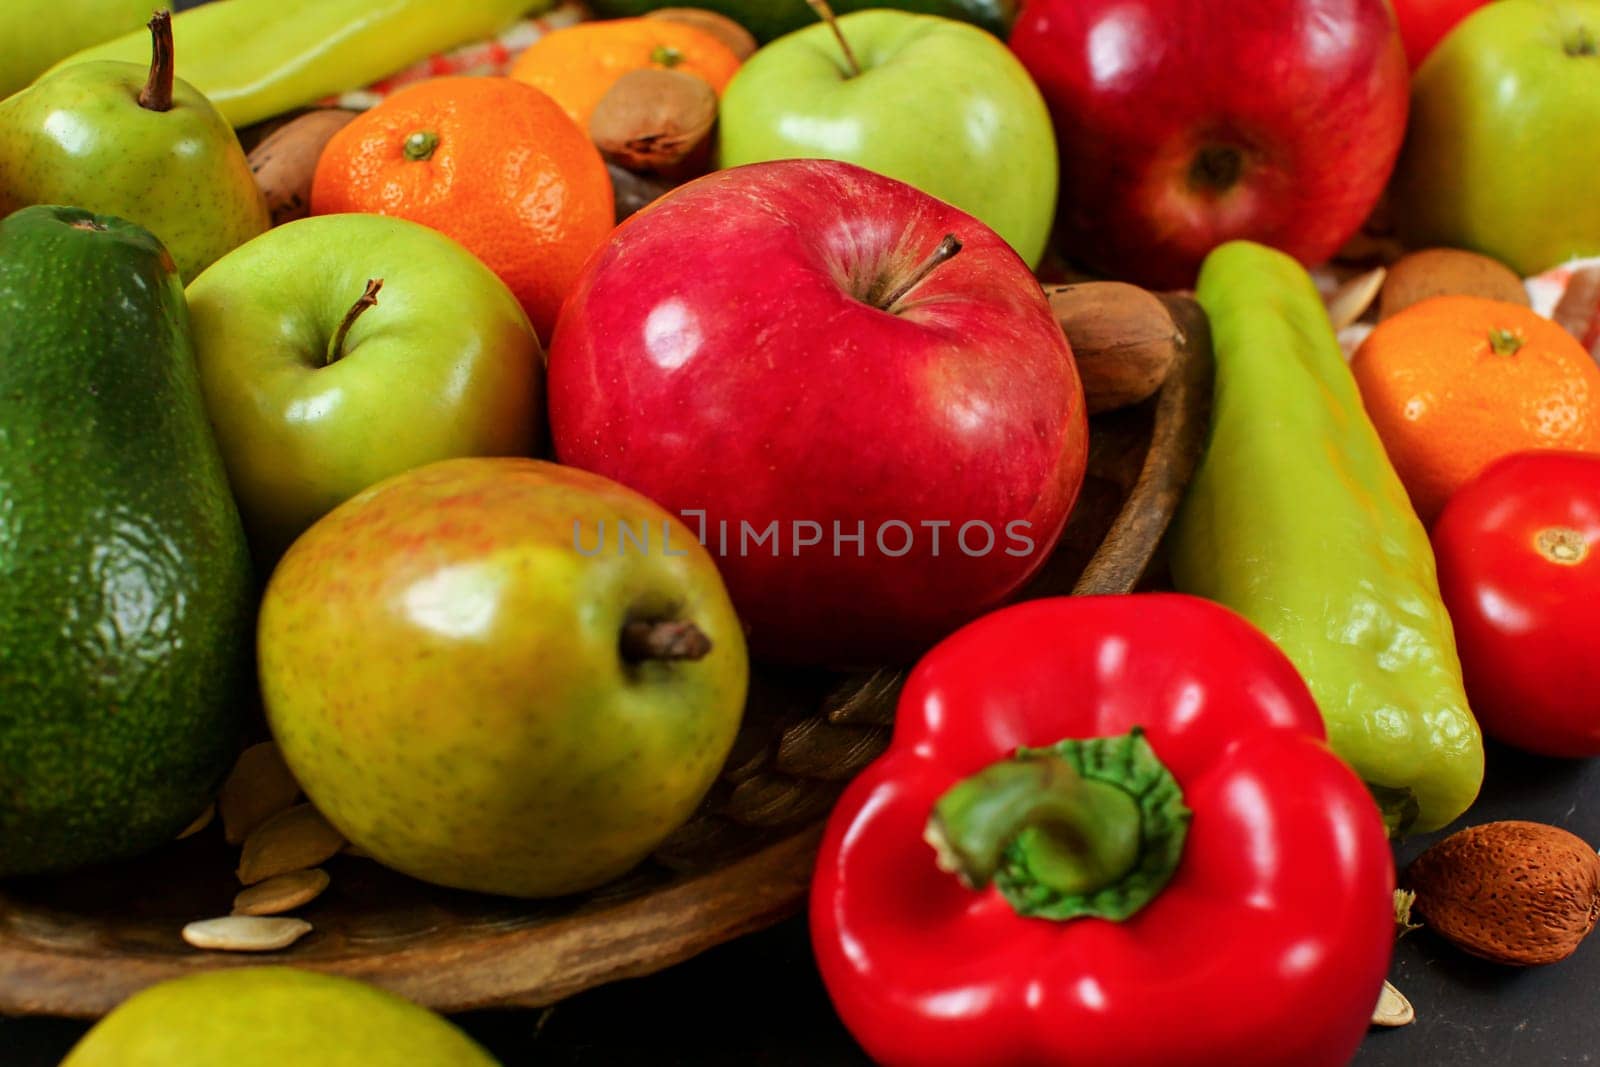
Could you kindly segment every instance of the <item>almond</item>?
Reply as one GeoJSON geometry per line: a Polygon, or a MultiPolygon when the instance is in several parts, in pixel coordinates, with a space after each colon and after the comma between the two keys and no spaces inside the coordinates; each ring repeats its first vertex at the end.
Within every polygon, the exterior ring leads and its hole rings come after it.
{"type": "Polygon", "coordinates": [[[356,117],[357,111],[325,108],[310,111],[290,121],[272,133],[251,151],[248,158],[252,172],[267,202],[274,226],[308,216],[310,209],[310,193],[316,166],[325,147],[335,134],[356,117]]]}
{"type": "Polygon", "coordinates": [[[242,753],[220,791],[217,804],[224,826],[225,841],[230,844],[241,844],[251,832],[272,816],[291,807],[299,795],[300,790],[274,742],[264,742],[251,746],[242,753]]]}
{"type": "Polygon", "coordinates": [[[670,173],[707,144],[717,117],[717,95],[708,82],[696,76],[680,71],[647,68],[627,72],[613,84],[593,110],[589,123],[590,136],[606,161],[643,173],[670,173]]]}
{"type": "Polygon", "coordinates": [[[666,7],[650,12],[644,17],[688,25],[714,36],[730,49],[742,62],[754,54],[758,47],[758,43],[752,34],[741,24],[717,12],[693,7],[666,7]]]}
{"type": "Polygon", "coordinates": [[[1385,319],[1421,301],[1443,295],[1463,295],[1483,297],[1528,306],[1529,299],[1521,277],[1496,260],[1475,253],[1454,249],[1429,249],[1406,255],[1391,266],[1379,299],[1379,319],[1385,319]]]}
{"type": "Polygon", "coordinates": [[[1176,359],[1184,337],[1159,297],[1134,285],[1117,282],[1087,282],[1047,288],[1046,292],[1055,315],[1070,343],[1084,389],[1088,413],[1093,414],[1138,403],[1154,394],[1164,382],[1176,359]]]}
{"type": "Polygon", "coordinates": [[[318,866],[339,852],[345,846],[345,840],[311,804],[302,804],[275,815],[260,826],[246,839],[237,873],[240,883],[249,886],[275,876],[318,866]]]}
{"type": "Polygon", "coordinates": [[[1408,867],[1405,883],[1417,894],[1413,909],[1431,929],[1469,953],[1504,965],[1525,966],[1553,963],[1570,956],[1595,925],[1600,909],[1600,855],[1582,839],[1557,827],[1524,821],[1504,821],[1479,825],[1459,832],[1430,847],[1408,867]]]}

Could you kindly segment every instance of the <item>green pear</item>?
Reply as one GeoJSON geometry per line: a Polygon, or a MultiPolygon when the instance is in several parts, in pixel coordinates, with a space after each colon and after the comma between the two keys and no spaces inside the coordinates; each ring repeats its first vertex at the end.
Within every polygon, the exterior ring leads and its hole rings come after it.
{"type": "Polygon", "coordinates": [[[278,966],[237,968],[195,974],[157,984],[129,998],[91,1029],[62,1062],[63,1067],[367,1067],[376,1064],[416,1064],[431,1067],[496,1067],[496,1061],[451,1023],[399,997],[350,979],[278,966]]]}
{"type": "Polygon", "coordinates": [[[183,281],[194,279],[207,265],[270,227],[269,212],[232,128],[198,90],[175,77],[170,15],[160,11],[149,23],[155,47],[149,71],[129,63],[97,62],[66,67],[0,102],[0,216],[33,204],[69,205],[130,220],[153,232],[171,252],[183,281]]]}

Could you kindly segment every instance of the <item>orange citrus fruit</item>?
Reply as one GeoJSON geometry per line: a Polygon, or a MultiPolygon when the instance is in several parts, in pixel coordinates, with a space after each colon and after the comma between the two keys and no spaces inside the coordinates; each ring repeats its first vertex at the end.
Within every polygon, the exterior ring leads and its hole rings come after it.
{"type": "Polygon", "coordinates": [[[1476,297],[1443,296],[1425,300],[1381,322],[1358,350],[1351,365],[1367,410],[1421,519],[1430,524],[1454,491],[1503,454],[1535,449],[1600,450],[1600,369],[1578,341],[1556,324],[1524,306],[1476,297]]]}
{"type": "Polygon", "coordinates": [[[578,24],[545,35],[526,50],[511,70],[510,75],[551,95],[585,131],[596,105],[623,73],[646,68],[670,69],[698,76],[710,84],[719,97],[740,66],[740,58],[712,33],[686,24],[647,18],[631,18],[578,24]]]}
{"type": "Polygon", "coordinates": [[[446,77],[405,87],[340,130],[321,154],[313,182],[311,203],[313,214],[356,212],[398,216],[429,226],[457,240],[494,270],[516,295],[543,341],[548,342],[562,302],[576,283],[586,259],[610,236],[615,215],[612,185],[606,166],[590,140],[549,96],[509,78],[446,77]]]}

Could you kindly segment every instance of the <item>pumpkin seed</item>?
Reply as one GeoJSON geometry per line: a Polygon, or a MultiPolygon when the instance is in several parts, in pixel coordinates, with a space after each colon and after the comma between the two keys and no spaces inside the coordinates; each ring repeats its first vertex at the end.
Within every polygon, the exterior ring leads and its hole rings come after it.
{"type": "Polygon", "coordinates": [[[1329,317],[1335,331],[1339,331],[1361,320],[1377,299],[1388,273],[1385,268],[1381,266],[1348,280],[1327,298],[1327,306],[1329,317]]]}
{"type": "Polygon", "coordinates": [[[230,916],[192,922],[183,927],[182,936],[193,947],[209,950],[253,952],[274,951],[288,947],[313,928],[311,924],[299,918],[251,916],[230,916]]]}
{"type": "Polygon", "coordinates": [[[274,876],[241,891],[234,899],[233,914],[248,916],[270,916],[293,910],[313,900],[326,889],[330,881],[329,875],[321,867],[274,876]]]}
{"type": "Polygon", "coordinates": [[[292,806],[300,793],[299,787],[283,760],[277,745],[272,742],[262,742],[245,749],[223,786],[218,797],[218,807],[224,826],[225,840],[230,844],[242,844],[250,833],[274,815],[292,806]]]}
{"type": "Polygon", "coordinates": [[[1415,1012],[1409,1000],[1393,985],[1385,981],[1379,1000],[1371,1020],[1372,1025],[1391,1028],[1405,1026],[1415,1021],[1415,1012]]]}
{"type": "Polygon", "coordinates": [[[275,876],[316,867],[340,851],[346,841],[310,803],[292,807],[273,816],[251,833],[245,841],[237,875],[242,884],[249,886],[275,876]]]}
{"type": "Polygon", "coordinates": [[[182,840],[199,832],[211,823],[216,813],[216,803],[211,803],[183,830],[177,836],[176,840],[182,840]]]}

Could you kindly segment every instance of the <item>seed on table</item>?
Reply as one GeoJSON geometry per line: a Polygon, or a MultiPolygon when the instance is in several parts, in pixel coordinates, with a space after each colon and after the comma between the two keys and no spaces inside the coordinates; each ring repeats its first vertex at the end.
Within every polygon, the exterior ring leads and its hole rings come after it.
{"type": "Polygon", "coordinates": [[[234,899],[233,914],[247,916],[270,916],[293,910],[308,903],[322,893],[330,883],[329,875],[321,867],[274,876],[241,891],[234,899]]]}
{"type": "Polygon", "coordinates": [[[310,923],[298,918],[254,916],[228,916],[192,922],[183,927],[182,935],[185,941],[195,948],[220,951],[258,952],[273,951],[286,948],[313,929],[310,923]]]}
{"type": "Polygon", "coordinates": [[[199,832],[211,823],[216,813],[216,805],[212,803],[207,805],[203,811],[183,830],[177,836],[176,840],[183,840],[199,832]]]}
{"type": "Polygon", "coordinates": [[[1372,1025],[1386,1027],[1398,1027],[1407,1025],[1415,1021],[1415,1012],[1410,1002],[1394,985],[1385,981],[1379,1000],[1371,1020],[1372,1025]]]}
{"type": "Polygon", "coordinates": [[[274,816],[251,833],[245,841],[237,874],[241,883],[248,886],[275,876],[319,866],[344,848],[345,840],[310,803],[293,807],[274,816]]]}
{"type": "Polygon", "coordinates": [[[269,741],[250,746],[241,755],[219,793],[218,808],[224,824],[225,840],[230,844],[239,844],[268,819],[292,806],[300,793],[299,787],[286,765],[276,744],[269,741]]]}

